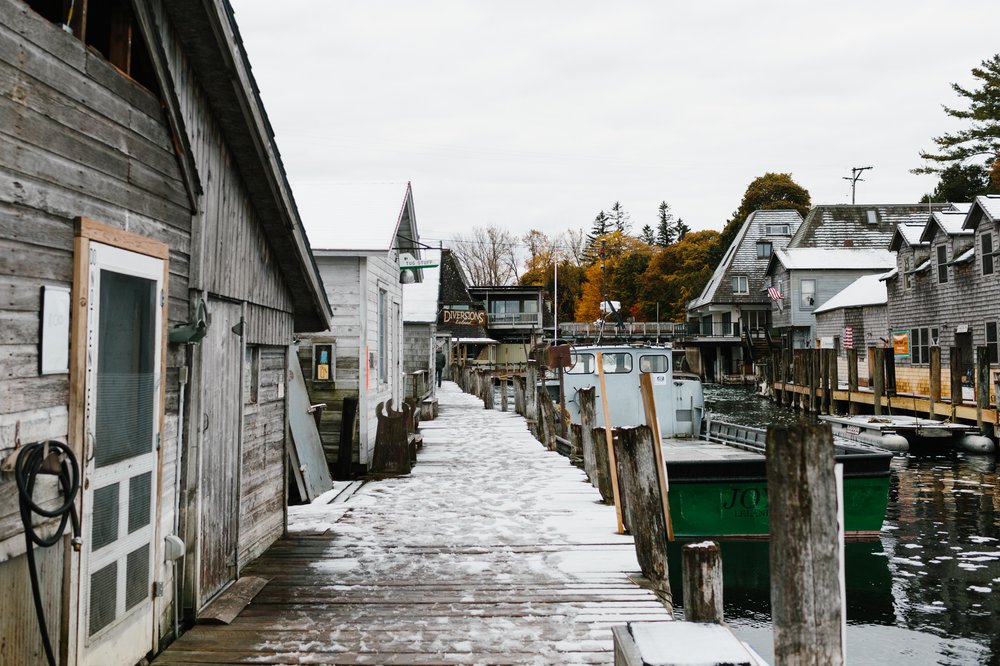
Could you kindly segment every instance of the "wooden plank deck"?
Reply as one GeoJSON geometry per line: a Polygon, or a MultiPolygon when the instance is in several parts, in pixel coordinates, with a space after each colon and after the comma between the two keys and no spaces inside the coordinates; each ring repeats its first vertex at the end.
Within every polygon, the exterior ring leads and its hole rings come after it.
{"type": "Polygon", "coordinates": [[[599,505],[599,494],[567,459],[546,449],[528,434],[523,417],[482,409],[482,403],[447,381],[440,393],[440,418],[424,425],[424,447],[411,476],[368,483],[345,502],[291,509],[290,532],[244,571],[271,581],[228,626],[196,625],[155,660],[157,665],[258,663],[285,664],[613,664],[612,625],[632,621],[669,619],[669,613],[651,592],[638,585],[632,538],[615,534],[614,507],[599,505]]]}

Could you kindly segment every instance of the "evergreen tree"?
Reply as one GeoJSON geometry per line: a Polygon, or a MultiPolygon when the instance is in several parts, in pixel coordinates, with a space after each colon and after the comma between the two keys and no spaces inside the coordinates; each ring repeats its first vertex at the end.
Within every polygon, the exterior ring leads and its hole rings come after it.
{"type": "Polygon", "coordinates": [[[654,232],[651,226],[647,224],[643,227],[639,237],[641,241],[649,245],[653,245],[656,244],[656,240],[654,232]]]}
{"type": "MultiPolygon", "coordinates": [[[[977,156],[985,157],[985,166],[989,169],[997,169],[1000,162],[1000,53],[971,70],[979,86],[969,90],[955,83],[951,84],[952,89],[969,104],[966,110],[944,107],[946,115],[969,122],[967,128],[933,138],[938,152],[922,151],[919,156],[930,163],[913,170],[914,173],[941,173],[946,165],[955,164],[977,156]]],[[[993,182],[994,187],[1000,184],[993,182]]]]}
{"type": "Polygon", "coordinates": [[[955,163],[943,170],[940,175],[940,179],[933,192],[924,195],[920,202],[969,202],[979,195],[989,193],[991,189],[990,173],[983,167],[977,164],[971,164],[963,165],[959,163],[955,163]]]}
{"type": "Polygon", "coordinates": [[[620,202],[616,201],[611,208],[608,215],[612,225],[612,230],[624,233],[628,233],[631,226],[630,215],[624,209],[620,202]]]}
{"type": "Polygon", "coordinates": [[[597,253],[594,246],[598,239],[613,231],[611,224],[611,220],[605,211],[601,210],[597,215],[593,221],[591,231],[586,238],[586,248],[584,252],[584,257],[588,262],[592,262],[596,260],[597,253]]]}
{"type": "Polygon", "coordinates": [[[681,218],[675,218],[670,208],[669,204],[665,201],[661,201],[658,207],[658,221],[656,237],[656,244],[662,247],[666,247],[679,240],[690,231],[690,228],[685,224],[681,218]]]}
{"type": "Polygon", "coordinates": [[[682,218],[678,218],[676,225],[677,235],[676,240],[680,241],[691,231],[689,226],[685,224],[682,218]]]}

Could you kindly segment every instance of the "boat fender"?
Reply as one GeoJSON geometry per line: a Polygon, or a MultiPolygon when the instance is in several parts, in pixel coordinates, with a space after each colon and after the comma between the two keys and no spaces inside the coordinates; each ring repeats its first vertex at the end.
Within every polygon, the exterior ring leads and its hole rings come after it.
{"type": "Polygon", "coordinates": [[[970,453],[979,454],[991,454],[996,452],[996,445],[990,438],[979,435],[966,435],[958,440],[958,446],[960,450],[970,453]]]}
{"type": "Polygon", "coordinates": [[[898,434],[884,434],[876,438],[877,445],[889,451],[896,452],[907,452],[909,449],[909,443],[906,438],[898,434]]]}

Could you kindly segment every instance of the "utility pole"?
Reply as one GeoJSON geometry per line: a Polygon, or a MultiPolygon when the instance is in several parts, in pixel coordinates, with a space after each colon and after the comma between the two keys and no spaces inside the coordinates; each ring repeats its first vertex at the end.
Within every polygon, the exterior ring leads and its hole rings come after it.
{"type": "Polygon", "coordinates": [[[864,167],[852,167],[852,175],[848,177],[842,177],[843,179],[852,181],[851,182],[852,205],[855,205],[855,200],[856,182],[865,180],[860,177],[863,171],[873,169],[873,166],[866,166],[864,167]]]}

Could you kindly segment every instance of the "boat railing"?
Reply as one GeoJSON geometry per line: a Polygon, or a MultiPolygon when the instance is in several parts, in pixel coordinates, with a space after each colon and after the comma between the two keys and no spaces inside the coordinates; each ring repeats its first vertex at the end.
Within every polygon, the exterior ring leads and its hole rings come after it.
{"type": "Polygon", "coordinates": [[[707,440],[733,445],[751,450],[758,451],[766,447],[766,433],[764,429],[718,421],[711,420],[706,422],[706,431],[705,435],[707,440]]]}

